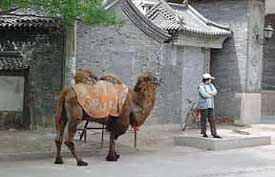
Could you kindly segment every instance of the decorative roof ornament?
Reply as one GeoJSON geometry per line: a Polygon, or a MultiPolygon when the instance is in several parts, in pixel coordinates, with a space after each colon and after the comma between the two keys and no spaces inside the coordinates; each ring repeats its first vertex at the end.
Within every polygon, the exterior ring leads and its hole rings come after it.
{"type": "Polygon", "coordinates": [[[189,2],[188,0],[183,0],[182,4],[185,6],[188,6],[189,2]]]}
{"type": "Polygon", "coordinates": [[[29,68],[29,65],[24,64],[23,58],[20,53],[16,52],[12,52],[6,51],[0,53],[0,71],[19,71],[24,70],[29,68]]]}

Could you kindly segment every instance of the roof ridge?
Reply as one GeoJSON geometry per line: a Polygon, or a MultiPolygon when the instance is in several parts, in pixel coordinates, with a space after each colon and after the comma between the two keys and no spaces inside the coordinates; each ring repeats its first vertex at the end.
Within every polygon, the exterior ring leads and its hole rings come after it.
{"type": "Polygon", "coordinates": [[[155,19],[153,18],[157,16],[157,13],[159,11],[155,9],[159,9],[163,12],[163,16],[169,20],[173,20],[175,22],[173,23],[178,23],[178,25],[180,25],[182,21],[181,20],[177,14],[173,12],[173,9],[166,3],[162,1],[160,1],[160,2],[153,6],[145,15],[148,19],[155,19]]]}
{"type": "Polygon", "coordinates": [[[231,31],[229,27],[228,25],[228,27],[214,22],[213,21],[208,19],[201,14],[195,9],[190,5],[188,5],[188,8],[199,18],[207,25],[213,26],[219,28],[229,31],[231,31]]]}
{"type": "Polygon", "coordinates": [[[0,15],[0,17],[10,16],[11,17],[31,17],[42,18],[47,19],[45,18],[50,19],[61,19],[61,17],[55,17],[45,16],[41,16],[30,14],[2,14],[4,15],[0,15]]]}
{"type": "Polygon", "coordinates": [[[231,28],[230,30],[229,26],[222,25],[215,22],[211,20],[208,20],[207,25],[208,25],[220,28],[226,30],[231,31],[231,28]]]}
{"type": "Polygon", "coordinates": [[[162,30],[159,26],[157,26],[144,15],[140,12],[140,11],[131,0],[123,0],[122,5],[121,7],[126,16],[128,16],[131,21],[141,30],[149,36],[155,39],[156,41],[163,42],[170,40],[171,36],[166,30],[162,30]]]}

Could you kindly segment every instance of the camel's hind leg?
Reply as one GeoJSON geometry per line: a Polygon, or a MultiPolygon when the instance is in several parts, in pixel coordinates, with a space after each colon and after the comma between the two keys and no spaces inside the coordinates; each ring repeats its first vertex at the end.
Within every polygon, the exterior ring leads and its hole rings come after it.
{"type": "Polygon", "coordinates": [[[65,142],[64,142],[70,150],[72,154],[75,158],[78,166],[87,166],[88,164],[88,163],[84,161],[76,154],[75,145],[73,141],[75,134],[77,130],[77,125],[81,122],[82,118],[82,108],[76,103],[69,103],[69,104],[65,106],[70,109],[65,109],[67,110],[67,114],[69,118],[68,123],[65,130],[65,142]]]}
{"type": "Polygon", "coordinates": [[[57,103],[57,107],[56,114],[57,114],[55,118],[56,124],[56,137],[55,142],[57,151],[56,156],[55,164],[62,164],[64,163],[61,155],[61,146],[62,146],[64,130],[68,120],[66,114],[64,104],[64,97],[60,96],[57,103]]]}
{"type": "Polygon", "coordinates": [[[63,120],[62,121],[62,122],[57,123],[56,132],[57,130],[57,136],[55,140],[55,142],[57,150],[55,164],[62,164],[64,163],[61,155],[61,148],[63,140],[63,137],[64,129],[67,123],[67,119],[63,120]]]}

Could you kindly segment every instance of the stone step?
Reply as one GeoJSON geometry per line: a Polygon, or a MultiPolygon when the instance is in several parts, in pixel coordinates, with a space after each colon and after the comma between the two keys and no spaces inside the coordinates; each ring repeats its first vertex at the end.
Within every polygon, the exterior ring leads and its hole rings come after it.
{"type": "Polygon", "coordinates": [[[176,145],[181,146],[189,146],[202,149],[211,150],[223,150],[239,148],[256,146],[265,145],[270,145],[271,143],[271,137],[269,136],[253,135],[233,136],[223,136],[223,139],[216,139],[211,137],[207,138],[200,137],[199,135],[178,135],[176,136],[175,137],[175,141],[176,145]]]}

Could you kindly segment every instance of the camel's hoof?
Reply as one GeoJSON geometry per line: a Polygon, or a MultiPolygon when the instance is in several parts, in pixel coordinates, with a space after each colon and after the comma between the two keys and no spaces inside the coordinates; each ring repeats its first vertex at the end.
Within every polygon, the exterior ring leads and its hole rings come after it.
{"type": "Polygon", "coordinates": [[[88,163],[84,161],[81,160],[77,162],[77,166],[88,166],[88,163]]]}
{"type": "Polygon", "coordinates": [[[62,158],[56,158],[55,162],[53,163],[58,164],[64,164],[64,162],[62,158]]]}
{"type": "Polygon", "coordinates": [[[114,162],[117,161],[120,156],[118,155],[109,155],[106,157],[106,161],[114,162]]]}
{"type": "Polygon", "coordinates": [[[121,155],[117,154],[116,155],[117,160],[121,157],[119,156],[121,155]]]}
{"type": "Polygon", "coordinates": [[[106,159],[106,161],[113,162],[117,161],[117,158],[111,157],[108,156],[106,159]]]}

